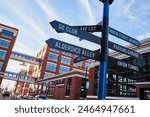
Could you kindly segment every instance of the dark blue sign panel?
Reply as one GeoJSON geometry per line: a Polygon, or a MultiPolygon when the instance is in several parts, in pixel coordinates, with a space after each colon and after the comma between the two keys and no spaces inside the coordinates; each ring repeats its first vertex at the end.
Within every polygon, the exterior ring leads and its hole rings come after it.
{"type": "MultiPolygon", "coordinates": [[[[95,60],[100,61],[100,51],[99,49],[95,51],[93,51],[83,48],[70,44],[63,42],[52,38],[46,41],[46,42],[50,48],[54,48],[59,50],[71,53],[77,55],[82,56],[78,58],[75,58],[74,62],[77,63],[75,62],[79,62],[87,59],[91,59],[95,60]]],[[[112,68],[113,66],[113,68],[119,66],[117,67],[122,67],[128,69],[136,71],[138,71],[138,67],[122,61],[109,56],[108,61],[109,62],[108,66],[111,66],[108,68],[112,68]]]]}
{"type": "MultiPolygon", "coordinates": [[[[117,59],[110,56],[108,58],[108,69],[115,69],[120,68],[120,67],[125,69],[126,70],[139,71],[139,70],[138,66],[133,65],[129,63],[125,62],[122,60],[117,59]]],[[[74,63],[80,62],[91,58],[84,57],[82,56],[78,56],[80,57],[76,57],[74,60],[74,63]]],[[[99,49],[95,51],[94,50],[95,54],[94,59],[92,60],[100,61],[100,50],[99,49]]]]}
{"type": "Polygon", "coordinates": [[[140,46],[140,42],[137,40],[125,34],[110,27],[109,28],[109,34],[110,34],[123,40],[128,42],[137,46],[140,46]]]}
{"type": "Polygon", "coordinates": [[[46,41],[46,42],[50,48],[53,48],[67,52],[77,55],[84,56],[82,57],[87,57],[91,59],[94,59],[95,53],[93,51],[80,47],[70,44],[64,42],[51,38],[50,39],[46,41]]]}
{"type": "MultiPolygon", "coordinates": [[[[78,29],[76,29],[70,26],[60,22],[56,21],[52,21],[51,23],[50,21],[51,26],[56,30],[70,34],[74,36],[82,38],[86,40],[94,43],[102,45],[101,44],[101,38],[95,35],[85,32],[82,31],[78,29]]],[[[140,54],[134,51],[124,47],[120,45],[114,43],[110,41],[109,40],[108,46],[109,48],[114,50],[125,54],[129,56],[135,57],[136,58],[140,58],[141,56],[140,54]]]]}
{"type": "MultiPolygon", "coordinates": [[[[109,28],[109,34],[110,34],[125,41],[130,43],[136,46],[140,46],[140,42],[137,40],[119,31],[117,31],[117,30],[110,27],[109,28]]],[[[88,25],[86,26],[72,26],[72,27],[80,30],[86,32],[101,32],[102,30],[102,26],[100,25],[88,25]]]]}
{"type": "Polygon", "coordinates": [[[102,26],[100,25],[88,25],[86,26],[72,26],[72,27],[80,30],[86,32],[98,32],[102,31],[102,26]]]}

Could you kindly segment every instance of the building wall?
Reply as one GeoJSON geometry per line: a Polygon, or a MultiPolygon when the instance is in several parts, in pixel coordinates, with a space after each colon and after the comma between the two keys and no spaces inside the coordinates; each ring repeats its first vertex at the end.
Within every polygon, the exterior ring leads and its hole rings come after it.
{"type": "MultiPolygon", "coordinates": [[[[69,71],[75,69],[77,69],[83,71],[87,70],[85,68],[85,64],[89,63],[86,61],[82,62],[82,65],[79,67],[74,65],[73,61],[75,57],[75,55],[74,54],[66,53],[63,52],[52,48],[47,47],[49,46],[45,46],[37,53],[37,57],[42,58],[41,64],[40,68],[36,67],[37,71],[33,71],[35,72],[32,74],[37,74],[39,71],[39,75],[40,79],[48,78],[49,77],[44,77],[46,76],[45,73],[49,74],[49,76],[50,78],[50,75],[54,75],[61,74],[60,72],[60,68],[61,66],[66,68],[69,71]],[[55,71],[51,70],[48,70],[47,68],[47,64],[49,64],[50,63],[54,64],[56,65],[56,69],[55,71]],[[63,57],[64,58],[70,59],[70,64],[68,64],[61,62],[63,57]],[[57,60],[55,60],[51,59],[50,55],[49,54],[58,56],[57,60]]],[[[68,71],[64,71],[63,73],[67,72],[68,71]]]]}
{"type": "MultiPolygon", "coordinates": [[[[112,56],[116,58],[121,59],[126,62],[134,65],[139,66],[139,72],[135,71],[127,70],[126,71],[120,67],[116,68],[118,69],[115,68],[108,70],[107,89],[107,96],[111,96],[126,97],[139,97],[140,95],[140,89],[143,88],[150,88],[150,85],[146,83],[147,84],[143,84],[143,82],[149,82],[150,76],[150,38],[148,38],[141,41],[141,46],[138,47],[129,45],[128,48],[132,49],[140,53],[144,57],[140,59],[141,58],[136,59],[131,57],[128,57],[120,53],[116,52],[111,53],[111,57],[112,56]]],[[[90,65],[93,66],[90,70],[90,80],[89,78],[90,84],[90,88],[88,91],[88,95],[91,96],[95,96],[94,91],[93,93],[95,85],[94,81],[95,83],[95,79],[98,75],[96,72],[95,68],[99,65],[99,62],[95,62],[95,61],[90,65]],[[92,74],[94,73],[95,75],[92,74]]]]}
{"type": "Polygon", "coordinates": [[[8,62],[9,59],[12,51],[12,49],[15,43],[18,33],[18,29],[8,26],[1,24],[0,24],[0,64],[3,64],[1,65],[3,66],[0,65],[1,69],[0,70],[1,73],[0,78],[0,86],[2,81],[3,80],[3,76],[5,72],[8,62]],[[6,52],[6,55],[4,55],[3,51],[4,52],[6,52]],[[4,59],[1,58],[3,56],[5,56],[4,59]],[[9,44],[7,43],[10,42],[9,44]]]}
{"type": "Polygon", "coordinates": [[[66,78],[63,83],[61,83],[57,84],[57,80],[56,79],[56,83],[53,90],[50,89],[50,86],[44,93],[43,88],[43,86],[41,86],[40,90],[39,88],[40,92],[39,90],[38,94],[43,95],[47,95],[48,98],[60,100],[78,100],[80,99],[81,87],[82,78],[75,76],[74,77],[66,78]],[[66,94],[68,85],[68,81],[71,80],[70,89],[69,87],[70,91],[69,92],[71,93],[66,94]]]}

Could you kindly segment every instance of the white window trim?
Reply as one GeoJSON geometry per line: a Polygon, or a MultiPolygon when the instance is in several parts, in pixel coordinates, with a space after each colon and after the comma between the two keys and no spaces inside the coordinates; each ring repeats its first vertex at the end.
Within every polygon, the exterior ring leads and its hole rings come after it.
{"type": "Polygon", "coordinates": [[[59,56],[59,55],[55,53],[49,52],[49,54],[53,54],[54,55],[59,56]]]}
{"type": "Polygon", "coordinates": [[[0,40],[5,40],[3,41],[11,42],[11,41],[3,39],[4,38],[0,38],[0,40]]]}
{"type": "Polygon", "coordinates": [[[71,58],[64,56],[62,56],[60,62],[64,64],[69,65],[71,64],[71,58]],[[67,58],[65,59],[70,59],[70,63],[69,64],[65,63],[62,62],[62,57],[67,58]]]}
{"type": "MultiPolygon", "coordinates": [[[[57,69],[57,64],[52,62],[47,62],[46,65],[47,68],[47,64],[49,63],[55,65],[56,65],[56,71],[57,69]]],[[[47,71],[51,71],[53,70],[49,70],[47,71]]],[[[48,69],[46,69],[46,70],[47,70],[48,69]]]]}
{"type": "Polygon", "coordinates": [[[2,49],[0,49],[0,51],[3,51],[7,53],[7,51],[2,49]]]}

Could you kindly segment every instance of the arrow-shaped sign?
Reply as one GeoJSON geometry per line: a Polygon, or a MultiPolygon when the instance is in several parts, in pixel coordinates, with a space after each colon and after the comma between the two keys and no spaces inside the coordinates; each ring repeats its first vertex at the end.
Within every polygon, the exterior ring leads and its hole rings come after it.
{"type": "MultiPolygon", "coordinates": [[[[56,39],[50,38],[50,39],[46,41],[46,42],[50,48],[54,48],[59,50],[71,53],[77,55],[82,56],[80,60],[82,59],[82,60],[91,59],[95,60],[100,61],[100,51],[99,49],[95,51],[93,51],[80,47],[64,42],[61,41],[56,39]]],[[[121,67],[126,69],[135,70],[133,71],[138,71],[138,67],[124,62],[122,61],[109,56],[108,60],[109,64],[107,65],[111,67],[109,68],[114,68],[121,67]]],[[[79,60],[74,60],[74,62],[78,62],[79,60]]]]}
{"type": "MultiPolygon", "coordinates": [[[[110,56],[108,56],[108,69],[113,69],[111,68],[115,69],[120,68],[120,67],[126,69],[126,70],[139,71],[139,67],[132,64],[126,62],[122,60],[117,59],[110,56]]],[[[95,55],[93,60],[99,61],[100,63],[100,49],[99,49],[95,51],[94,50],[95,55]]],[[[74,59],[74,63],[80,62],[91,58],[87,58],[82,56],[79,56],[74,59]]]]}
{"type": "MultiPolygon", "coordinates": [[[[56,30],[70,34],[74,36],[82,38],[87,40],[88,41],[101,45],[101,38],[95,35],[85,32],[82,31],[78,29],[76,29],[66,24],[56,21],[52,21],[51,23],[50,21],[51,26],[56,30]]],[[[109,48],[114,50],[125,54],[129,56],[136,57],[134,58],[138,58],[142,57],[140,54],[134,51],[124,47],[120,45],[114,43],[110,41],[109,42],[108,46],[109,48]]]]}
{"type": "Polygon", "coordinates": [[[66,42],[60,41],[56,39],[50,38],[50,39],[46,41],[47,45],[51,48],[53,48],[64,51],[70,53],[77,55],[84,56],[82,57],[87,57],[91,59],[94,59],[95,53],[93,51],[80,47],[67,43],[66,42]]]}
{"type": "MultiPolygon", "coordinates": [[[[133,38],[132,37],[125,34],[121,32],[116,30],[116,29],[109,27],[109,34],[110,34],[125,41],[130,43],[136,46],[140,46],[140,42],[137,40],[133,38]]],[[[102,30],[102,26],[100,25],[88,25],[86,26],[72,26],[72,27],[80,30],[86,32],[101,32],[102,30]]]]}
{"type": "MultiPolygon", "coordinates": [[[[121,32],[116,30],[116,29],[109,27],[109,34],[110,34],[125,41],[130,43],[136,46],[140,46],[140,42],[132,37],[125,34],[121,32]]],[[[72,26],[72,27],[80,30],[86,32],[101,32],[102,30],[102,26],[100,25],[85,25],[83,26],[72,26]]],[[[61,31],[56,31],[59,33],[61,33],[61,31]]]]}

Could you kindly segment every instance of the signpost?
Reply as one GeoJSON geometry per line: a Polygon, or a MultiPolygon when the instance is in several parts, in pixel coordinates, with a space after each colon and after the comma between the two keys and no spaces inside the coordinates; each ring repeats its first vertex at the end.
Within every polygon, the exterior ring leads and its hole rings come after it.
{"type": "Polygon", "coordinates": [[[109,34],[110,34],[123,40],[132,44],[136,46],[140,46],[140,42],[137,40],[125,34],[110,27],[109,28],[109,34]]]}
{"type": "Polygon", "coordinates": [[[63,42],[62,41],[51,38],[50,39],[46,41],[46,42],[50,48],[54,48],[60,50],[74,54],[84,56],[82,57],[87,57],[91,59],[94,59],[95,53],[93,51],[80,47],[70,44],[63,42]]]}
{"type": "MultiPolygon", "coordinates": [[[[66,24],[59,22],[55,20],[55,21],[50,22],[51,25],[55,30],[67,33],[71,35],[85,39],[88,41],[101,45],[101,38],[95,35],[85,32],[82,31],[78,29],[76,29],[66,24]]],[[[125,54],[129,56],[135,57],[136,58],[140,58],[141,56],[140,54],[134,51],[124,47],[118,44],[116,44],[110,41],[108,41],[108,46],[109,48],[114,50],[125,54]]]]}
{"type": "MultiPolygon", "coordinates": [[[[67,52],[81,56],[82,57],[76,57],[74,61],[76,63],[84,60],[91,59],[98,61],[100,61],[100,49],[99,49],[95,51],[93,51],[83,48],[67,43],[56,39],[50,38],[50,39],[46,41],[46,42],[50,48],[52,48],[59,49],[59,50],[67,52]]],[[[114,68],[121,67],[125,69],[129,69],[135,71],[139,71],[139,68],[138,67],[131,64],[125,62],[121,60],[119,60],[110,56],[108,58],[108,68],[112,68],[110,69],[114,68]]]]}
{"type": "Polygon", "coordinates": [[[86,26],[72,26],[73,28],[78,29],[85,32],[98,32],[102,31],[102,26],[100,25],[88,25],[86,26]]]}
{"type": "MultiPolygon", "coordinates": [[[[140,46],[140,42],[137,40],[119,31],[117,31],[117,30],[110,27],[109,28],[109,34],[110,34],[125,41],[130,43],[136,46],[140,46]]],[[[86,32],[101,32],[102,30],[102,26],[100,25],[88,25],[86,26],[72,26],[72,27],[80,30],[86,32]]]]}
{"type": "Polygon", "coordinates": [[[113,3],[114,0],[98,0],[104,3],[103,14],[103,20],[102,25],[94,26],[95,25],[87,26],[75,26],[73,27],[63,23],[59,22],[55,20],[55,21],[50,22],[51,26],[58,32],[64,32],[74,36],[79,37],[91,42],[101,45],[101,50],[97,50],[94,52],[90,50],[76,46],[60,41],[57,40],[52,38],[46,41],[49,47],[55,48],[60,50],[68,52],[82,56],[75,61],[77,61],[87,59],[92,59],[100,61],[100,65],[98,85],[98,99],[100,100],[104,100],[106,96],[106,83],[107,65],[109,66],[107,67],[111,66],[111,62],[113,66],[120,66],[126,69],[130,69],[132,70],[139,71],[138,67],[135,66],[109,56],[108,58],[108,48],[109,48],[127,55],[136,58],[141,58],[142,56],[138,53],[132,50],[115,43],[108,41],[108,36],[109,32],[110,34],[119,38],[135,45],[138,46],[140,45],[140,42],[133,38],[110,27],[109,26],[109,5],[113,3]],[[102,38],[99,37],[95,35],[88,33],[89,32],[99,32],[101,31],[102,33],[102,38]],[[109,61],[109,65],[108,63],[109,61]]]}
{"type": "MultiPolygon", "coordinates": [[[[122,60],[117,59],[110,56],[108,56],[108,69],[112,69],[123,68],[121,69],[126,70],[137,71],[138,72],[139,71],[139,67],[132,64],[126,62],[122,60]]],[[[84,56],[78,56],[80,57],[76,57],[74,60],[74,63],[80,62],[91,58],[82,57],[84,56]]],[[[95,52],[95,56],[93,60],[99,61],[100,63],[100,53],[97,53],[94,51],[95,52]]]]}
{"type": "Polygon", "coordinates": [[[107,72],[108,56],[108,46],[109,48],[108,44],[109,43],[109,45],[113,45],[114,44],[109,42],[108,41],[109,25],[109,0],[105,0],[101,1],[104,2],[103,13],[103,18],[102,27],[103,25],[102,32],[101,47],[100,65],[99,73],[100,75],[99,74],[98,85],[98,100],[105,100],[106,96],[106,76],[107,72]]]}

